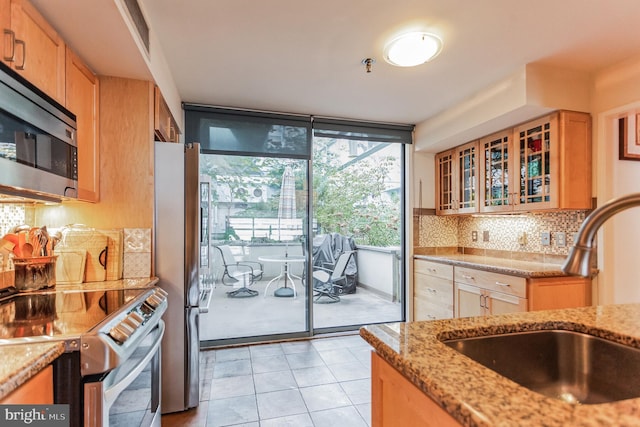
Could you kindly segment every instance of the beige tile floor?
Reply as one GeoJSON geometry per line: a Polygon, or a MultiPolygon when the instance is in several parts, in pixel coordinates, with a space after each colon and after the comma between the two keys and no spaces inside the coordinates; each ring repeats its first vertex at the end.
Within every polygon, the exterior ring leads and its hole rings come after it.
{"type": "Polygon", "coordinates": [[[188,411],[162,416],[162,426],[219,427],[225,426],[268,427],[290,426],[295,427],[366,427],[371,425],[370,357],[371,347],[356,334],[340,336],[201,351],[201,399],[198,407],[188,411]]]}

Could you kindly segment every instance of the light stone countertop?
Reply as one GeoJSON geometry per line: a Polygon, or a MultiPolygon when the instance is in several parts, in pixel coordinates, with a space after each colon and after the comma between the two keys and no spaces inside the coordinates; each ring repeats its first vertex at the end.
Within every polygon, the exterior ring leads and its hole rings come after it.
{"type": "Polygon", "coordinates": [[[159,280],[156,276],[149,278],[121,279],[120,280],[96,282],[87,282],[80,284],[58,284],[53,288],[44,290],[47,291],[88,291],[107,290],[130,289],[148,288],[157,284],[159,280]]]}
{"type": "Polygon", "coordinates": [[[63,342],[50,342],[46,343],[20,344],[0,346],[0,382],[0,399],[4,398],[49,365],[58,357],[64,353],[65,347],[63,342]]]}
{"type": "MultiPolygon", "coordinates": [[[[44,343],[33,343],[0,345],[0,392],[0,399],[2,399],[39,372],[51,363],[65,351],[65,345],[63,341],[52,341],[44,343]]],[[[74,285],[60,284],[53,288],[44,290],[48,293],[60,291],[87,291],[146,288],[154,286],[158,282],[158,278],[125,279],[114,281],[90,282],[74,285]]]]}
{"type": "Polygon", "coordinates": [[[479,255],[459,254],[448,254],[446,255],[414,255],[414,259],[421,259],[458,266],[473,268],[499,273],[529,278],[556,277],[567,275],[561,270],[562,264],[555,262],[524,261],[520,260],[479,255]]]}
{"type": "Polygon", "coordinates": [[[640,426],[640,398],[593,405],[574,405],[533,392],[498,374],[443,344],[440,340],[544,329],[562,329],[582,332],[640,348],[640,304],[626,304],[519,313],[484,317],[372,325],[360,328],[360,335],[371,344],[377,353],[464,426],[550,426],[640,426]]]}

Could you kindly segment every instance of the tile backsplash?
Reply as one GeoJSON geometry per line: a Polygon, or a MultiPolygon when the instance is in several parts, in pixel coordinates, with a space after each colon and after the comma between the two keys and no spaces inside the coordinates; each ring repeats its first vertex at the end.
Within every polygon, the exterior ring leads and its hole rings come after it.
{"type": "Polygon", "coordinates": [[[34,224],[35,213],[33,208],[26,206],[28,205],[8,203],[6,204],[0,204],[0,237],[1,237],[8,233],[13,227],[24,224],[28,224],[30,225],[34,224]]]}
{"type": "Polygon", "coordinates": [[[555,255],[567,255],[575,234],[589,211],[560,211],[556,212],[533,213],[506,215],[443,216],[427,215],[419,215],[414,222],[418,229],[416,246],[425,247],[456,247],[517,252],[537,253],[555,255]],[[541,237],[542,233],[550,233],[550,245],[543,245],[541,237]],[[556,233],[564,233],[566,243],[563,247],[556,233]],[[478,234],[475,242],[472,237],[473,231],[478,234]]]}

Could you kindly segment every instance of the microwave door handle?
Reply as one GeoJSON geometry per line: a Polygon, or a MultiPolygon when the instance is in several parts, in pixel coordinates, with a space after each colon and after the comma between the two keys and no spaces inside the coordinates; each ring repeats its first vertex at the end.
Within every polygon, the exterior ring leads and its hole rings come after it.
{"type": "Polygon", "coordinates": [[[140,374],[155,355],[161,343],[165,328],[163,320],[160,320],[156,329],[158,336],[154,341],[154,343],[149,352],[118,382],[114,384],[103,392],[104,400],[104,405],[103,409],[107,414],[109,409],[123,390],[127,388],[140,374]]]}

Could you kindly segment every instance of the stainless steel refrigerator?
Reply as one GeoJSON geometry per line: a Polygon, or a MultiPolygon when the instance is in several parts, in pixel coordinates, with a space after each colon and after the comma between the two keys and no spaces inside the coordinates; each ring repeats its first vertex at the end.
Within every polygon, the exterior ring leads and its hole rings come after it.
{"type": "Polygon", "coordinates": [[[155,142],[155,275],[160,278],[159,286],[168,292],[168,308],[164,315],[166,328],[162,346],[162,400],[162,413],[182,411],[197,406],[199,402],[199,259],[200,235],[199,144],[187,144],[155,142]]]}

